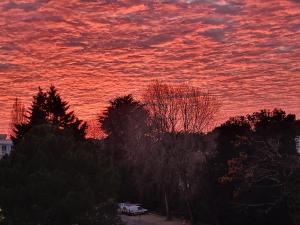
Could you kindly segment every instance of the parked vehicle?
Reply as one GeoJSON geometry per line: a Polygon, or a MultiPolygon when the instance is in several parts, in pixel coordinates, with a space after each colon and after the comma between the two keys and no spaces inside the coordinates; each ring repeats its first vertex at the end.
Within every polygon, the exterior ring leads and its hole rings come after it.
{"type": "Polygon", "coordinates": [[[145,214],[149,211],[148,210],[142,207],[141,206],[140,204],[124,203],[119,203],[119,212],[124,214],[131,215],[140,215],[145,214]]]}

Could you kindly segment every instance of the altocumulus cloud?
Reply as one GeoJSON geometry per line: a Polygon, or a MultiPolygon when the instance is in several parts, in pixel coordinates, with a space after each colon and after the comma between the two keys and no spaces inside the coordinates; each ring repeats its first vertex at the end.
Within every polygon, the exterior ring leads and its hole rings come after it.
{"type": "Polygon", "coordinates": [[[224,41],[225,36],[224,31],[224,29],[220,28],[211,28],[213,29],[209,29],[201,33],[202,34],[205,36],[209,37],[214,40],[220,42],[224,41]]]}
{"type": "MultiPolygon", "coordinates": [[[[278,106],[278,101],[287,111],[299,114],[300,78],[299,69],[300,35],[299,31],[300,0],[289,0],[285,1],[269,0],[162,0],[155,1],[149,0],[71,0],[0,0],[1,29],[0,36],[0,81],[2,85],[0,92],[0,101],[5,109],[10,109],[11,104],[10,100],[17,96],[29,104],[38,86],[46,88],[52,83],[56,85],[65,99],[69,101],[80,118],[89,120],[101,110],[110,99],[121,94],[131,93],[139,95],[145,86],[153,79],[163,79],[172,82],[188,82],[217,94],[225,104],[222,110],[225,119],[234,114],[247,113],[258,109],[278,106]],[[264,101],[256,102],[257,96],[263,96],[264,101]]],[[[4,132],[10,119],[9,110],[0,112],[0,129],[4,132]]]]}

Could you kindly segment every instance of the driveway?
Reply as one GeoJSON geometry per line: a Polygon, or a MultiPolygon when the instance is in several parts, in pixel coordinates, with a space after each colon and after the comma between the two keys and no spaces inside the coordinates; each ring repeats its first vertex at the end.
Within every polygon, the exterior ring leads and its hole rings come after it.
{"type": "Polygon", "coordinates": [[[124,222],[128,225],[189,225],[188,223],[181,220],[175,219],[171,221],[166,221],[165,217],[153,214],[146,214],[148,215],[130,216],[122,215],[121,217],[124,222]]]}

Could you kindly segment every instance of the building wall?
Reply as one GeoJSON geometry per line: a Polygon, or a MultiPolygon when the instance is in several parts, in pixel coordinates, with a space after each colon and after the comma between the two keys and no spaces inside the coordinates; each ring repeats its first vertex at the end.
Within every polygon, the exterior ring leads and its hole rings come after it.
{"type": "Polygon", "coordinates": [[[299,154],[300,154],[300,136],[297,136],[296,139],[296,147],[299,154]]]}
{"type": "Polygon", "coordinates": [[[10,143],[0,143],[0,158],[1,158],[5,155],[10,153],[12,148],[12,144],[10,143]]]}

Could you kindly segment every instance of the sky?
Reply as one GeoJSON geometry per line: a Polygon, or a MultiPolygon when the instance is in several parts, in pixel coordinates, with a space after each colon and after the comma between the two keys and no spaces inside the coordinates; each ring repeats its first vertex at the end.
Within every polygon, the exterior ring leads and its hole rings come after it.
{"type": "Polygon", "coordinates": [[[266,108],[271,109],[278,107],[300,116],[300,0],[124,0],[0,0],[0,133],[7,133],[10,119],[10,113],[14,98],[19,97],[28,107],[39,86],[45,89],[52,84],[57,87],[62,97],[70,103],[77,116],[84,120],[93,120],[104,108],[110,99],[121,95],[132,94],[138,98],[149,83],[156,79],[175,84],[186,83],[200,88],[217,96],[222,103],[217,123],[225,121],[228,117],[250,113],[266,108]]]}

